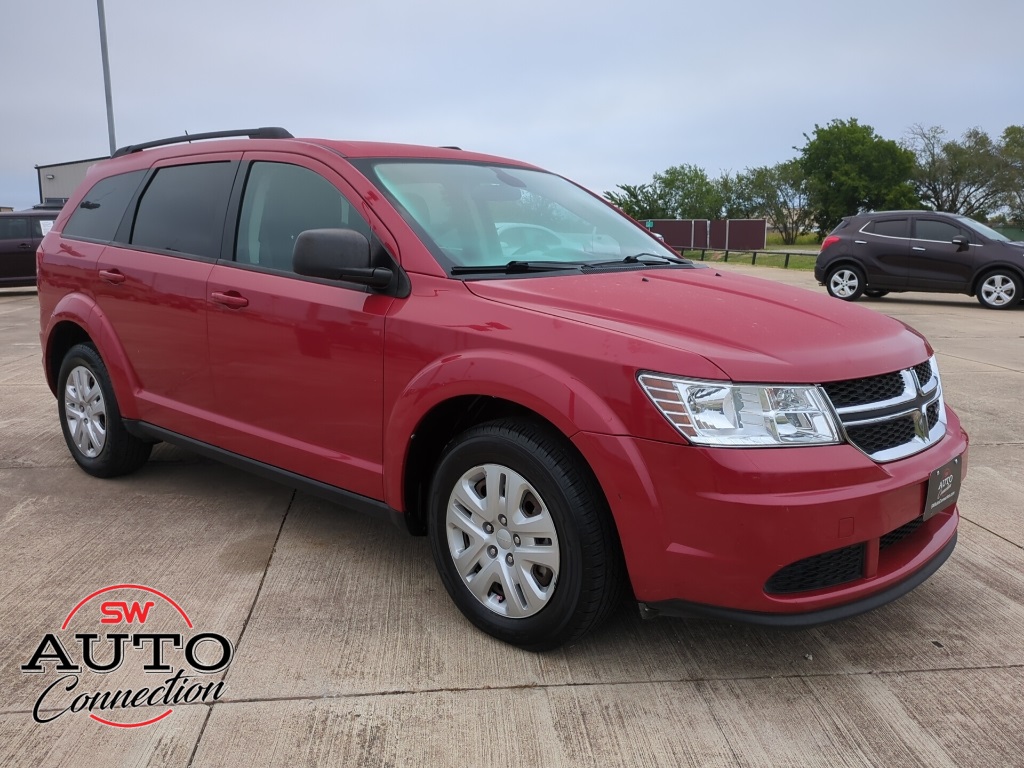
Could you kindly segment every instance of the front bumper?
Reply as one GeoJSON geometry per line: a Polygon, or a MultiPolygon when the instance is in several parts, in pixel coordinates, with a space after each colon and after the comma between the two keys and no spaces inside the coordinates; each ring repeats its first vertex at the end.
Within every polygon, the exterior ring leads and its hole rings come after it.
{"type": "Polygon", "coordinates": [[[955,414],[947,408],[946,436],[930,449],[898,461],[878,465],[851,445],[769,449],[716,449],[580,432],[574,439],[602,484],[617,526],[636,600],[665,612],[707,613],[764,623],[764,616],[777,617],[770,623],[811,624],[860,613],[902,595],[924,580],[949,556],[955,541],[959,515],[955,505],[921,522],[930,471],[967,452],[967,439],[955,414]],[[782,569],[838,552],[858,568],[837,583],[779,592],[766,587],[782,569]]]}

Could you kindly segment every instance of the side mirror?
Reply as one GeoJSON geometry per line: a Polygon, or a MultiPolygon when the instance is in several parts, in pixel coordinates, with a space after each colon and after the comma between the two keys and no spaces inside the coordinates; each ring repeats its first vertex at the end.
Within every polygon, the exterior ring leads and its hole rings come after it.
{"type": "Polygon", "coordinates": [[[293,251],[293,269],[297,274],[331,280],[342,280],[365,285],[379,289],[386,288],[391,284],[393,273],[391,269],[371,266],[370,244],[364,235],[351,229],[314,229],[301,232],[296,239],[293,251]]]}
{"type": "Polygon", "coordinates": [[[953,238],[951,242],[957,245],[957,252],[962,252],[968,250],[969,246],[969,241],[967,237],[960,235],[953,238]]]}

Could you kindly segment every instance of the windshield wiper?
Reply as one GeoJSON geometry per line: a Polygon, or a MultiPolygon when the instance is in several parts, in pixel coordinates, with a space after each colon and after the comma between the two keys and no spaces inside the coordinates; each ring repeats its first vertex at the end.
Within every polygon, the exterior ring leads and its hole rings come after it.
{"type": "Polygon", "coordinates": [[[471,265],[458,265],[451,268],[451,275],[478,274],[519,274],[533,272],[541,272],[571,269],[575,270],[587,265],[580,262],[525,261],[513,260],[504,264],[482,265],[475,266],[471,265]]]}
{"type": "Polygon", "coordinates": [[[691,262],[683,258],[646,252],[636,253],[620,259],[607,260],[601,261],[589,262],[583,266],[587,268],[603,267],[620,264],[690,264],[691,262]]]}

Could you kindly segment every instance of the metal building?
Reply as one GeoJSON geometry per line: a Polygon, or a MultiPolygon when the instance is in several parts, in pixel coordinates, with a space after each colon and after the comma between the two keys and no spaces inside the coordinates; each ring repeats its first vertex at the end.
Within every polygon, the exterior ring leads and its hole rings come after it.
{"type": "Polygon", "coordinates": [[[38,180],[40,204],[49,203],[53,204],[66,202],[80,182],[84,180],[88,168],[100,160],[106,159],[106,157],[97,157],[89,159],[71,162],[36,166],[38,180]]]}

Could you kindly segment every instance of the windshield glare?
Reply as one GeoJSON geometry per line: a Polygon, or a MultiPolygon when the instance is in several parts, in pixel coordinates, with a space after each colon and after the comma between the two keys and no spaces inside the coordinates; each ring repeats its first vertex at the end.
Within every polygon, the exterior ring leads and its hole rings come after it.
{"type": "Polygon", "coordinates": [[[984,224],[963,216],[956,217],[964,223],[990,240],[1008,242],[1009,238],[984,224]]]}
{"type": "Polygon", "coordinates": [[[372,176],[401,211],[422,230],[432,250],[445,267],[499,265],[514,261],[573,263],[620,259],[644,253],[670,257],[676,256],[629,219],[571,182],[546,172],[509,167],[451,162],[379,162],[374,163],[372,176]]]}

